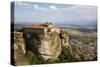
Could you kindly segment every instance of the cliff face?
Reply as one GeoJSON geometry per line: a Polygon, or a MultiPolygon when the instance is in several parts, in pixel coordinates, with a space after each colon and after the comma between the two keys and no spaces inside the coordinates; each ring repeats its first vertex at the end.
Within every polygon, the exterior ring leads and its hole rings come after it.
{"type": "MultiPolygon", "coordinates": [[[[43,64],[44,62],[45,64],[47,60],[47,62],[52,62],[53,59],[53,62],[60,59],[59,58],[63,53],[61,52],[64,52],[63,47],[65,47],[69,46],[67,47],[71,46],[69,44],[69,34],[68,36],[67,32],[63,31],[58,31],[60,32],[56,31],[56,29],[55,28],[51,29],[49,27],[49,31],[47,27],[45,32],[44,29],[45,28],[23,28],[23,31],[21,32],[14,32],[14,60],[16,61],[14,61],[16,65],[30,64],[32,63],[34,64],[35,62],[38,63],[38,60],[42,61],[43,64]],[[36,54],[34,55],[38,58],[36,59],[35,58],[33,54],[36,54]],[[29,52],[30,51],[32,52],[29,52]]],[[[70,50],[72,49],[68,50],[68,52],[72,51],[70,50]]],[[[68,54],[67,51],[66,54],[68,54]]],[[[40,64],[42,62],[39,62],[40,64]]]]}
{"type": "Polygon", "coordinates": [[[12,48],[14,48],[15,52],[16,50],[20,50],[20,53],[21,51],[24,55],[26,53],[25,46],[25,42],[23,37],[23,33],[21,32],[14,32],[14,44],[12,48]]]}
{"type": "Polygon", "coordinates": [[[61,30],[57,27],[53,25],[49,24],[39,24],[35,25],[30,25],[24,26],[23,30],[25,42],[26,44],[26,50],[30,50],[34,53],[40,56],[44,59],[46,60],[50,58],[54,59],[58,58],[62,51],[62,46],[67,46],[70,44],[68,42],[69,38],[68,34],[65,32],[64,31],[62,32],[58,31],[61,30]]]}
{"type": "Polygon", "coordinates": [[[60,55],[62,51],[62,47],[70,46],[69,45],[69,37],[67,33],[63,31],[59,32],[59,33],[55,31],[51,32],[51,31],[44,32],[43,29],[38,29],[40,30],[36,29],[29,29],[25,30],[25,28],[23,32],[14,32],[14,42],[15,56],[16,58],[16,50],[18,53],[18,51],[24,54],[29,50],[31,51],[38,56],[42,57],[44,60],[53,59],[57,59],[60,55]]]}
{"type": "Polygon", "coordinates": [[[69,37],[68,33],[62,30],[59,35],[61,40],[61,45],[64,47],[70,46],[69,43],[69,37]]]}
{"type": "Polygon", "coordinates": [[[14,36],[13,41],[14,39],[14,42],[11,47],[12,51],[13,49],[12,54],[13,55],[12,58],[13,59],[12,62],[13,60],[12,64],[17,65],[25,65],[29,64],[29,60],[23,56],[26,54],[25,46],[26,44],[25,43],[25,39],[23,37],[23,32],[13,32],[14,36]]]}
{"type": "Polygon", "coordinates": [[[26,39],[27,41],[27,45],[26,43],[27,47],[25,47],[29,50],[31,50],[35,53],[39,55],[45,59],[46,60],[50,58],[58,58],[58,57],[61,53],[62,49],[61,42],[61,40],[58,33],[54,32],[47,32],[43,34],[43,33],[40,34],[30,33],[30,37],[29,39],[26,35],[28,34],[25,34],[26,39]]]}
{"type": "Polygon", "coordinates": [[[40,56],[44,56],[42,57],[46,59],[51,58],[58,58],[58,57],[60,54],[62,49],[61,48],[61,41],[58,33],[57,33],[49,32],[51,33],[46,33],[43,35],[43,39],[41,40],[41,44],[39,48],[39,53],[42,55],[40,56]]]}

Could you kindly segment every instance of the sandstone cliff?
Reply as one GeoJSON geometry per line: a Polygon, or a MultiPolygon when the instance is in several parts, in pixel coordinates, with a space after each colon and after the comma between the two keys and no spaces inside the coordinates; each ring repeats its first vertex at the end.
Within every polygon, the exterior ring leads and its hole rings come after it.
{"type": "Polygon", "coordinates": [[[12,55],[12,62],[13,60],[12,64],[17,65],[25,65],[29,64],[29,60],[23,56],[26,54],[26,49],[25,51],[26,45],[25,47],[26,43],[25,45],[25,39],[23,37],[23,32],[12,32],[14,36],[13,41],[14,39],[14,43],[12,43],[11,49],[13,50],[12,53],[13,57],[12,55]]]}
{"type": "Polygon", "coordinates": [[[50,58],[58,58],[58,57],[61,53],[62,49],[61,42],[61,40],[58,33],[54,32],[45,32],[47,33],[42,34],[44,33],[38,34],[32,33],[28,34],[31,36],[29,38],[26,36],[27,34],[25,34],[26,44],[27,47],[25,47],[29,50],[31,50],[35,53],[39,55],[41,55],[41,57],[42,57],[46,60],[50,58]]]}
{"type": "Polygon", "coordinates": [[[45,60],[52,58],[53,59],[57,59],[60,55],[62,51],[62,47],[69,46],[69,41],[68,43],[69,38],[68,34],[66,32],[62,31],[59,33],[55,32],[51,32],[39,33],[32,33],[18,32],[14,32],[14,50],[20,50],[20,53],[21,51],[24,55],[26,52],[26,51],[30,50],[37,55],[39,55],[45,60]]]}

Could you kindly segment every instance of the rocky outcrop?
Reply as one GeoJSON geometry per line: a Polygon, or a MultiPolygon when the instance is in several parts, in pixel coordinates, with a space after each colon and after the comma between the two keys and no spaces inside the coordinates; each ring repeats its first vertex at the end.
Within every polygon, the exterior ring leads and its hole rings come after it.
{"type": "Polygon", "coordinates": [[[67,32],[63,30],[60,32],[61,44],[63,47],[71,46],[69,44],[69,36],[67,32]]]}
{"type": "Polygon", "coordinates": [[[50,58],[55,58],[53,59],[57,58],[58,58],[58,57],[61,53],[62,48],[61,47],[61,40],[58,33],[54,32],[49,32],[51,33],[46,33],[45,32],[44,37],[42,41],[41,47],[40,47],[39,51],[43,57],[47,59],[50,58]]]}
{"type": "Polygon", "coordinates": [[[23,32],[14,32],[14,45],[12,46],[14,49],[15,50],[20,50],[21,53],[25,54],[26,53],[25,46],[25,42],[23,36],[23,32]]]}
{"type": "Polygon", "coordinates": [[[15,65],[26,65],[30,64],[30,61],[26,58],[24,56],[26,53],[25,47],[26,48],[25,44],[26,46],[25,41],[23,37],[23,32],[12,32],[12,33],[14,36],[13,41],[14,39],[14,41],[11,46],[12,52],[11,51],[12,57],[11,56],[12,60],[12,64],[15,65]]]}
{"type": "MultiPolygon", "coordinates": [[[[52,58],[53,59],[57,59],[60,55],[62,51],[62,47],[66,47],[69,46],[69,34],[68,36],[67,32],[63,31],[59,32],[59,33],[55,31],[56,32],[51,32],[49,31],[48,33],[48,31],[44,33],[38,33],[40,32],[37,33],[32,31],[30,32],[26,32],[29,31],[28,29],[27,31],[19,32],[14,32],[14,50],[16,50],[21,51],[24,55],[26,52],[26,51],[30,50],[38,56],[40,56],[45,60],[52,58]]],[[[32,30],[34,30],[33,28],[32,30]]]]}
{"type": "Polygon", "coordinates": [[[62,51],[62,47],[64,46],[68,46],[69,45],[68,40],[69,40],[69,36],[68,36],[67,32],[63,31],[60,32],[60,29],[54,25],[50,24],[35,24],[31,25],[27,25],[23,27],[24,38],[25,40],[26,46],[26,50],[30,50],[34,52],[36,54],[40,56],[44,59],[46,60],[51,58],[54,59],[58,58],[60,55],[62,51]]]}
{"type": "Polygon", "coordinates": [[[54,32],[45,32],[47,33],[42,34],[44,33],[37,33],[39,34],[34,33],[30,33],[29,36],[30,34],[29,38],[26,36],[27,34],[25,34],[25,40],[28,40],[25,42],[28,42],[27,46],[29,47],[25,47],[29,50],[32,50],[35,54],[39,55],[46,60],[50,58],[58,58],[58,57],[61,53],[62,48],[61,45],[61,40],[58,33],[54,32]]]}

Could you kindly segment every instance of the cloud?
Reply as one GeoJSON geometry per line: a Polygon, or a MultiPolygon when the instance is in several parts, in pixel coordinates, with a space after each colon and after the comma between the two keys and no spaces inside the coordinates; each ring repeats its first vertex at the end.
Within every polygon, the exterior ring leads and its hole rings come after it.
{"type": "Polygon", "coordinates": [[[53,10],[51,11],[56,10],[59,9],[55,6],[51,5],[47,7],[40,6],[36,4],[35,5],[34,3],[33,8],[37,10],[49,11],[53,10]]]}
{"type": "Polygon", "coordinates": [[[42,11],[40,10],[44,11],[48,11],[48,8],[44,7],[40,7],[39,5],[35,4],[34,3],[33,8],[36,10],[42,11]]]}
{"type": "Polygon", "coordinates": [[[80,14],[80,18],[88,20],[92,20],[97,18],[97,8],[92,6],[93,7],[89,6],[78,6],[73,10],[78,10],[76,11],[80,14]]]}
{"type": "Polygon", "coordinates": [[[32,5],[31,4],[24,2],[15,1],[16,6],[17,5],[26,6],[32,5]]]}
{"type": "Polygon", "coordinates": [[[97,7],[93,6],[87,6],[83,5],[85,6],[73,6],[69,8],[64,8],[60,9],[60,12],[65,14],[70,17],[71,16],[73,18],[77,18],[77,20],[84,20],[82,19],[87,20],[95,20],[97,17],[97,7]]]}
{"type": "Polygon", "coordinates": [[[51,5],[47,7],[41,7],[40,5],[40,7],[37,5],[35,5],[34,8],[37,9],[38,7],[38,10],[43,12],[45,14],[49,16],[45,16],[47,17],[44,19],[49,18],[51,19],[50,17],[52,17],[52,19],[59,19],[58,20],[62,19],[62,21],[74,22],[72,21],[79,22],[85,20],[85,21],[89,21],[96,20],[97,17],[96,12],[97,14],[96,10],[97,12],[96,7],[90,6],[74,6],[67,8],[63,7],[65,8],[60,8],[60,9],[54,5],[51,5]],[[47,13],[49,14],[46,14],[47,13]]]}
{"type": "Polygon", "coordinates": [[[57,10],[59,8],[55,7],[57,6],[51,5],[48,7],[53,10],[57,10]]]}
{"type": "Polygon", "coordinates": [[[20,6],[21,8],[21,6],[25,8],[31,8],[32,6],[32,4],[25,2],[23,2],[15,1],[15,6],[20,6]]]}
{"type": "Polygon", "coordinates": [[[34,9],[36,9],[37,10],[41,8],[37,5],[35,4],[33,5],[34,9]]]}

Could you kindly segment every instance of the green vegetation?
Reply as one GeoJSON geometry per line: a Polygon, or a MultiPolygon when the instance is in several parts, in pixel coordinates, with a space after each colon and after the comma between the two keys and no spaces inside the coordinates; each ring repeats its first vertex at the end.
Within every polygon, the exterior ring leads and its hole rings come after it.
{"type": "Polygon", "coordinates": [[[43,64],[54,63],[58,63],[59,61],[59,59],[51,59],[51,58],[47,60],[45,60],[39,56],[35,54],[31,51],[28,50],[25,55],[25,57],[29,59],[31,65],[32,64],[43,64]]]}
{"type": "Polygon", "coordinates": [[[69,46],[67,47],[63,47],[63,49],[61,55],[60,54],[59,58],[55,58],[55,59],[50,58],[47,60],[43,60],[43,58],[41,58],[41,57],[36,55],[32,52],[31,51],[27,51],[26,55],[24,56],[30,60],[30,64],[47,64],[54,63],[58,63],[71,62],[78,61],[76,57],[75,59],[75,55],[74,57],[71,50],[71,47],[69,46]]]}
{"type": "MultiPolygon", "coordinates": [[[[71,39],[70,44],[74,53],[77,54],[79,54],[76,56],[80,57],[76,59],[78,60],[79,59],[81,61],[91,61],[89,60],[93,61],[91,60],[96,60],[97,56],[96,57],[97,53],[97,37],[81,36],[73,36],[75,35],[71,36],[71,39]],[[75,53],[75,52],[76,52],[77,53],[75,53]]],[[[74,54],[74,56],[75,56],[75,55],[74,54]]]]}
{"type": "Polygon", "coordinates": [[[47,64],[54,63],[59,63],[60,61],[60,59],[56,58],[58,59],[54,59],[50,58],[44,62],[47,64]]]}
{"type": "Polygon", "coordinates": [[[28,50],[25,55],[25,57],[29,59],[30,60],[30,64],[40,64],[41,62],[39,59],[33,52],[28,50]]]}
{"type": "Polygon", "coordinates": [[[63,47],[62,53],[59,58],[60,58],[60,62],[70,62],[79,61],[77,59],[73,54],[71,46],[67,46],[69,47],[63,47]]]}
{"type": "Polygon", "coordinates": [[[95,43],[95,41],[98,39],[95,37],[90,37],[84,36],[80,36],[76,38],[78,39],[77,40],[84,43],[84,44],[95,43]]]}

